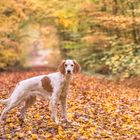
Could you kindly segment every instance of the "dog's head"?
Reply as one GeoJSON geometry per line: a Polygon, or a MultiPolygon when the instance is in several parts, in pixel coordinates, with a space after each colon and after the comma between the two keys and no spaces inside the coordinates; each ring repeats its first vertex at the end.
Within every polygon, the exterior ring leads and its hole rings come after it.
{"type": "Polygon", "coordinates": [[[63,74],[66,75],[70,75],[71,74],[80,72],[81,68],[79,64],[78,64],[76,60],[72,60],[68,59],[69,60],[63,60],[59,66],[58,70],[63,74]]]}

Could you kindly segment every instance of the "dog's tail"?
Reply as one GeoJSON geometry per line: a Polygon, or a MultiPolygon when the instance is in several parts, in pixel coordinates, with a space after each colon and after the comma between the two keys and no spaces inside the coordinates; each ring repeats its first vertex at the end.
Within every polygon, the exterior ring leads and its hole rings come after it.
{"type": "Polygon", "coordinates": [[[1,98],[0,103],[7,105],[5,104],[8,104],[10,99],[9,98],[7,99],[2,99],[1,98]]]}

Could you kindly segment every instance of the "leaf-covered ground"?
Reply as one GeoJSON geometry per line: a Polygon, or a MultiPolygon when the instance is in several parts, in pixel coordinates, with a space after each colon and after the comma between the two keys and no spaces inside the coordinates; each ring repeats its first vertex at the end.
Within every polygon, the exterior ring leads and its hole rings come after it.
{"type": "MultiPolygon", "coordinates": [[[[50,118],[50,113],[48,107],[48,101],[38,99],[39,101],[27,111],[27,119],[23,123],[19,118],[19,108],[15,108],[8,113],[6,121],[0,125],[0,139],[24,139],[37,139],[42,140],[46,139],[63,140],[84,140],[107,139],[140,139],[140,96],[139,98],[140,90],[137,88],[130,88],[122,83],[121,84],[117,84],[111,81],[106,80],[84,75],[84,74],[75,75],[72,82],[71,81],[70,92],[68,98],[68,107],[67,111],[69,120],[71,120],[71,123],[61,123],[57,126],[50,118]]],[[[24,72],[2,73],[0,75],[0,99],[9,97],[13,89],[18,81],[34,76],[46,73],[48,72],[31,71],[33,72],[24,72]]],[[[3,105],[0,105],[0,113],[3,108],[3,105]]],[[[60,118],[60,111],[58,111],[59,116],[60,118]]]]}

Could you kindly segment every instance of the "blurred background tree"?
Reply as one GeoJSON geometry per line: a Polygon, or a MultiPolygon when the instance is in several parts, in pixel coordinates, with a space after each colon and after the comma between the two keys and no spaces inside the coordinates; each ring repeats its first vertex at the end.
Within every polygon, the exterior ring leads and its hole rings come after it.
{"type": "Polygon", "coordinates": [[[46,50],[47,57],[39,58],[43,65],[51,65],[52,61],[55,66],[63,58],[73,58],[78,60],[81,64],[83,69],[88,72],[93,74],[96,73],[116,75],[126,77],[133,75],[140,75],[140,0],[68,0],[70,1],[62,0],[53,0],[49,1],[43,0],[6,0],[8,1],[0,0],[0,5],[0,69],[5,70],[15,66],[31,66],[33,61],[31,58],[35,54],[34,51],[37,50],[43,55],[42,51],[46,50]]]}

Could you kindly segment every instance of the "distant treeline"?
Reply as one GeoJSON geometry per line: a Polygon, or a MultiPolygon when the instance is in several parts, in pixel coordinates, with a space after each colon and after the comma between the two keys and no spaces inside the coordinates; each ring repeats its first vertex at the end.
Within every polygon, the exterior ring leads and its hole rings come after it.
{"type": "Polygon", "coordinates": [[[73,58],[78,60],[82,64],[83,69],[91,73],[97,73],[119,75],[119,76],[128,77],[132,75],[140,75],[140,0],[73,0],[65,1],[67,0],[57,1],[35,0],[36,1],[26,0],[8,0],[6,1],[0,1],[0,65],[0,69],[7,69],[8,67],[12,67],[16,65],[23,65],[26,56],[23,52],[24,45],[23,40],[26,36],[25,32],[23,33],[24,29],[30,24],[36,23],[41,27],[45,27],[49,25],[53,25],[58,31],[60,42],[59,46],[61,54],[64,58],[73,58]]]}

